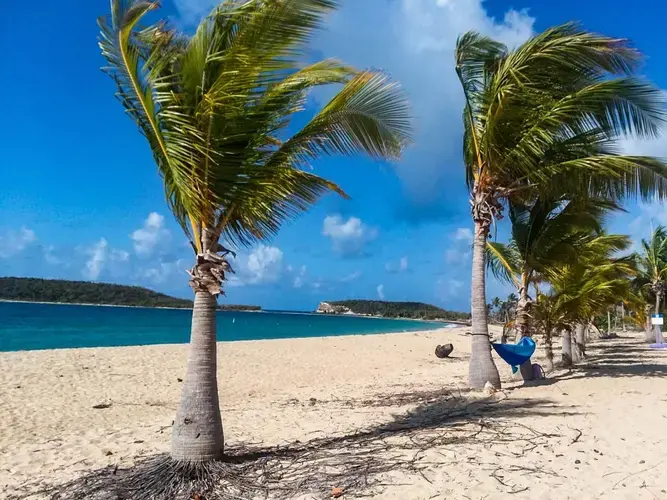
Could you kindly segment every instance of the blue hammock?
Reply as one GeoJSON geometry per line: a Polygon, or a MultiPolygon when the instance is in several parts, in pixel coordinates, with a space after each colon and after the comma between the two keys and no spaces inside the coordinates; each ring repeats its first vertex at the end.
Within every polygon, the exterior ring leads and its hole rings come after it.
{"type": "Polygon", "coordinates": [[[511,365],[513,374],[518,371],[518,367],[526,361],[530,359],[536,349],[536,345],[533,339],[529,337],[524,337],[516,344],[510,344],[490,343],[500,357],[506,362],[511,365]]]}

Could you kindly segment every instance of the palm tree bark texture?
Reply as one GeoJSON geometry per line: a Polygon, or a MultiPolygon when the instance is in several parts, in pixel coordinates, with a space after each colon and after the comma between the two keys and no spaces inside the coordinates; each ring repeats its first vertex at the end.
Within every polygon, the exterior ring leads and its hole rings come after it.
{"type": "Polygon", "coordinates": [[[565,329],[562,333],[562,364],[564,367],[568,367],[572,365],[573,359],[572,339],[572,335],[570,330],[565,329]]]}
{"type": "Polygon", "coordinates": [[[492,357],[489,339],[485,287],[486,263],[485,264],[486,244],[492,219],[492,206],[485,200],[489,198],[482,193],[478,193],[476,188],[472,204],[472,213],[475,224],[474,229],[471,294],[472,316],[472,334],[471,357],[469,367],[469,385],[473,388],[483,388],[488,381],[496,388],[500,388],[501,384],[499,374],[492,357]]]}
{"type": "Polygon", "coordinates": [[[572,362],[577,363],[581,362],[585,357],[586,331],[586,326],[582,322],[576,325],[574,340],[572,347],[572,362]]]}
{"type": "Polygon", "coordinates": [[[179,407],[172,431],[172,456],[175,460],[204,461],[220,459],[224,452],[224,438],[219,403],[217,376],[216,320],[217,296],[220,292],[226,272],[232,271],[224,256],[228,251],[218,243],[216,233],[205,228],[202,237],[202,252],[197,255],[197,263],[190,272],[190,285],[195,294],[187,368],[179,407]],[[223,257],[217,254],[222,251],[223,257]]]}

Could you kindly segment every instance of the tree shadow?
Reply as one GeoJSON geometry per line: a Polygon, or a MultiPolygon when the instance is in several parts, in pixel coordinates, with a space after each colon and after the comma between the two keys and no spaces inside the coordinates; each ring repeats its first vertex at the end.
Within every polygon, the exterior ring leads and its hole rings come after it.
{"type": "Polygon", "coordinates": [[[389,421],[335,436],[317,438],[304,442],[295,441],[286,445],[266,447],[239,443],[227,448],[225,460],[198,470],[185,469],[166,455],[154,456],[138,460],[129,468],[107,467],[89,472],[65,484],[41,486],[55,500],[111,500],[145,498],[218,500],[268,498],[286,499],[306,494],[329,496],[333,487],[358,495],[380,493],[383,488],[380,478],[390,472],[401,472],[409,475],[420,474],[424,466],[419,459],[432,450],[446,445],[463,446],[483,443],[486,447],[498,443],[512,445],[524,441],[534,448],[537,440],[548,440],[550,436],[536,432],[519,422],[525,416],[563,414],[563,409],[548,399],[532,398],[509,398],[501,393],[491,397],[471,397],[450,393],[435,400],[424,401],[409,411],[395,415],[389,421]]]}

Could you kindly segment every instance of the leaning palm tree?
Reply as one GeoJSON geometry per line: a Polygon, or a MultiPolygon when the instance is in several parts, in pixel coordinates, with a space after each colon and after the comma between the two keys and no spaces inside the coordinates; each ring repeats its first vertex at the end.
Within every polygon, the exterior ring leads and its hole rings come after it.
{"type": "Polygon", "coordinates": [[[167,202],[195,252],[189,283],[195,295],[187,369],[180,404],[173,426],[171,456],[174,461],[197,464],[222,458],[223,438],[216,373],[216,299],[231,268],[226,256],[231,252],[224,246],[244,246],[276,234],[281,224],[306,210],[327,191],[345,195],[338,186],[305,170],[321,156],[365,154],[378,159],[397,159],[408,141],[411,128],[407,103],[398,86],[381,74],[370,71],[358,71],[333,59],[302,65],[305,44],[336,4],[336,0],[226,0],[211,12],[191,37],[175,32],[162,23],[140,27],[146,16],[158,4],[139,0],[112,0],[110,17],[100,19],[101,34],[100,47],[109,67],[105,68],[117,85],[117,96],[146,139],[164,184],[167,202]],[[342,89],[302,128],[290,135],[287,131],[292,115],[304,108],[307,92],[316,86],[342,83],[342,89]]]}
{"type": "MultiPolygon", "coordinates": [[[[667,285],[667,231],[664,226],[658,226],[654,231],[650,240],[642,240],[642,250],[638,257],[638,262],[641,272],[637,279],[642,282],[655,298],[655,307],[654,311],[657,315],[660,311],[661,304],[667,285]]],[[[647,327],[646,332],[647,341],[655,341],[655,333],[652,328],[647,327]]]]}
{"type": "Polygon", "coordinates": [[[659,89],[633,76],[641,62],[641,55],[625,41],[583,31],[572,23],[546,30],[513,50],[475,32],[469,32],[458,39],[456,47],[456,69],[465,96],[463,153],[474,227],[472,278],[472,350],[468,382],[473,387],[482,387],[488,381],[499,387],[500,381],[488,344],[488,329],[485,306],[485,257],[486,243],[493,220],[502,217],[503,204],[509,200],[533,200],[539,192],[556,199],[564,193],[585,192],[604,199],[614,200],[638,194],[645,198],[667,195],[667,167],[658,159],[641,156],[621,156],[615,147],[617,138],[628,135],[654,137],[663,118],[664,98],[659,89]]]}
{"type": "MultiPolygon", "coordinates": [[[[550,268],[575,260],[581,251],[585,250],[588,233],[601,232],[604,213],[618,207],[608,202],[592,199],[570,200],[564,199],[552,200],[541,197],[528,205],[519,201],[510,201],[508,210],[511,223],[511,238],[508,244],[487,241],[487,256],[488,264],[496,278],[515,286],[519,297],[516,310],[516,329],[519,338],[532,335],[530,308],[532,300],[529,294],[530,284],[536,285],[550,268]]],[[[521,366],[521,374],[524,380],[531,380],[534,374],[529,360],[521,366]]]]}

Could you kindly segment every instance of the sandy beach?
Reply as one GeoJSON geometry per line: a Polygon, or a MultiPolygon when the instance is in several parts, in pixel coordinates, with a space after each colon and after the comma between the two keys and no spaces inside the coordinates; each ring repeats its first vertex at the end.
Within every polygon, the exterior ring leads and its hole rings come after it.
{"type": "MultiPolygon", "coordinates": [[[[496,357],[504,384],[503,390],[491,396],[465,391],[470,341],[462,327],[427,332],[226,343],[218,345],[220,394],[227,446],[272,447],[327,437],[358,436],[359,431],[372,431],[373,439],[365,438],[352,448],[361,460],[369,450],[385,450],[368,455],[378,472],[370,475],[367,489],[348,489],[344,499],[370,494],[382,499],[498,499],[513,498],[570,499],[667,499],[663,432],[667,423],[667,352],[650,351],[637,334],[626,334],[620,339],[591,342],[587,363],[572,371],[556,371],[546,382],[526,387],[512,377],[510,368],[496,357]],[[456,346],[451,359],[439,360],[432,354],[436,344],[449,342],[456,346]]],[[[9,498],[35,491],[39,484],[63,482],[91,469],[110,464],[126,465],[143,455],[168,451],[170,426],[175,412],[186,359],[186,345],[58,350],[0,353],[0,497],[9,498]]],[[[302,498],[327,498],[328,492],[303,492],[302,498]]]]}

